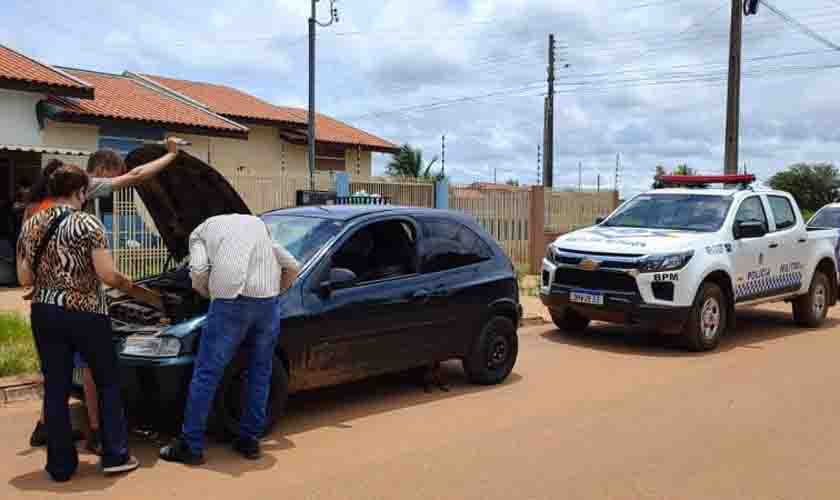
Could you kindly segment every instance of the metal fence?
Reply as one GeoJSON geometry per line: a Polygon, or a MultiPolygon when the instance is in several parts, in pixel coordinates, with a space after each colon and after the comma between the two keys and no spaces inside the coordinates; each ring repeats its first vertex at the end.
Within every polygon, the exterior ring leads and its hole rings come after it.
{"type": "Polygon", "coordinates": [[[351,181],[350,186],[350,194],[363,193],[370,195],[378,195],[390,199],[392,204],[403,206],[426,207],[435,207],[435,186],[433,182],[420,181],[407,179],[372,178],[363,180],[351,181]]]}
{"type": "Polygon", "coordinates": [[[597,217],[604,217],[615,209],[616,198],[614,192],[559,192],[545,191],[545,219],[546,231],[550,233],[563,233],[594,224],[597,217]]]}
{"type": "Polygon", "coordinates": [[[491,189],[469,186],[452,186],[450,190],[449,205],[450,209],[464,212],[476,218],[481,225],[499,242],[516,266],[521,266],[527,265],[529,261],[529,244],[531,191],[526,189],[505,190],[491,189]]]}

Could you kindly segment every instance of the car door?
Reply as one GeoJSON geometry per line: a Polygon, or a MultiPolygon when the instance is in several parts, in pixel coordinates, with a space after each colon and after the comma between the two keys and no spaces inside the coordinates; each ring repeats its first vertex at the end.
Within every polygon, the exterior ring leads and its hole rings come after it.
{"type": "Polygon", "coordinates": [[[807,263],[800,260],[808,241],[806,229],[803,224],[799,224],[796,213],[791,202],[787,197],[779,195],[767,195],[767,207],[772,220],[770,226],[771,232],[768,236],[768,259],[773,276],[773,292],[777,295],[783,295],[798,291],[803,287],[803,269],[807,263]]]}
{"type": "Polygon", "coordinates": [[[733,229],[741,222],[755,222],[763,224],[765,235],[760,237],[748,238],[740,238],[734,234],[735,240],[733,244],[733,260],[735,267],[735,293],[737,302],[745,302],[762,298],[772,295],[771,268],[768,260],[769,242],[766,234],[769,229],[768,220],[763,202],[760,195],[752,195],[742,200],[737,209],[733,229]]]}
{"type": "Polygon", "coordinates": [[[491,261],[493,255],[492,251],[476,232],[460,222],[446,218],[428,217],[419,219],[422,229],[422,237],[420,241],[421,273],[428,277],[431,295],[428,307],[429,312],[434,321],[434,328],[424,335],[427,352],[432,359],[445,359],[463,354],[480,326],[489,302],[493,298],[491,292],[495,278],[493,273],[483,267],[491,261]]]}
{"type": "Polygon", "coordinates": [[[417,366],[422,360],[422,334],[432,320],[426,309],[430,295],[426,278],[417,272],[417,227],[413,221],[403,218],[386,218],[358,226],[337,244],[335,252],[328,256],[307,285],[305,300],[306,308],[312,311],[311,322],[307,330],[313,337],[308,343],[306,366],[313,386],[338,383],[417,366]],[[329,273],[332,268],[348,269],[358,276],[357,281],[339,289],[326,290],[320,285],[328,281],[329,273]],[[376,274],[376,267],[398,262],[401,258],[404,268],[386,275],[376,274]],[[407,247],[399,249],[393,243],[404,241],[407,247]]]}

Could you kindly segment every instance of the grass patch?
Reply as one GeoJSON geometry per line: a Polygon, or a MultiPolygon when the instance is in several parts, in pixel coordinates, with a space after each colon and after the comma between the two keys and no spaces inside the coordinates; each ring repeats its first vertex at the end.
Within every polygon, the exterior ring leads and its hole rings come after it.
{"type": "Polygon", "coordinates": [[[29,323],[18,315],[6,313],[0,313],[0,377],[34,373],[39,372],[39,361],[29,323]]]}

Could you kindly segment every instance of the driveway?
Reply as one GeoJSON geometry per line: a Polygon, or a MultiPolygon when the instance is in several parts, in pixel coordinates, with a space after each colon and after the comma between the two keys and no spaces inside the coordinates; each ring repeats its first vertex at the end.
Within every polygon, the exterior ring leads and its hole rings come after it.
{"type": "Polygon", "coordinates": [[[698,355],[685,352],[651,334],[598,325],[588,334],[568,336],[542,326],[521,331],[520,359],[509,382],[499,387],[475,387],[467,385],[457,363],[444,366],[452,391],[429,393],[402,377],[390,377],[294,397],[287,415],[265,445],[267,455],[259,462],[244,462],[219,444],[208,450],[206,466],[192,468],[157,461],[154,443],[136,442],[134,448],[144,468],[125,477],[104,479],[95,471],[95,458],[83,454],[80,475],[70,484],[54,485],[44,478],[44,450],[29,450],[27,440],[39,408],[36,402],[0,408],[0,498],[39,498],[68,497],[138,499],[177,497],[183,499],[347,498],[560,499],[754,499],[781,498],[836,499],[840,486],[839,384],[840,308],[833,314],[828,328],[809,331],[793,327],[787,308],[770,308],[739,315],[738,333],[727,338],[718,352],[698,355]]]}

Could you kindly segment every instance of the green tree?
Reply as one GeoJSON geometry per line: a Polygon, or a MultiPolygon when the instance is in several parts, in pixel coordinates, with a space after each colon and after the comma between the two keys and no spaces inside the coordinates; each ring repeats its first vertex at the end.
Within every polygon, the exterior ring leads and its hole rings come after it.
{"type": "MultiPolygon", "coordinates": [[[[667,175],[690,176],[698,175],[697,171],[686,164],[678,164],[669,174],[663,165],[657,165],[654,176],[654,181],[652,185],[653,189],[659,189],[665,186],[664,185],[661,180],[662,177],[667,175]]],[[[705,186],[696,186],[700,188],[705,186]]]]}
{"type": "Polygon", "coordinates": [[[790,166],[785,170],[774,175],[768,183],[773,189],[790,192],[794,196],[802,211],[815,211],[827,204],[835,202],[840,196],[840,173],[834,165],[829,163],[819,163],[813,164],[799,163],[790,166]]]}
{"type": "Polygon", "coordinates": [[[433,180],[440,180],[443,176],[442,172],[433,173],[431,169],[438,159],[436,155],[428,164],[424,164],[423,155],[421,148],[414,148],[405,143],[400,149],[398,153],[392,155],[392,158],[387,167],[387,172],[389,176],[433,180]]]}
{"type": "Polygon", "coordinates": [[[519,187],[521,185],[520,184],[519,180],[513,179],[508,179],[505,183],[506,185],[515,187],[519,187]]]}

